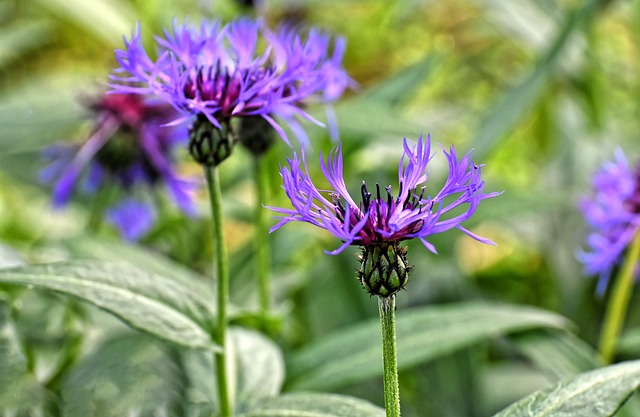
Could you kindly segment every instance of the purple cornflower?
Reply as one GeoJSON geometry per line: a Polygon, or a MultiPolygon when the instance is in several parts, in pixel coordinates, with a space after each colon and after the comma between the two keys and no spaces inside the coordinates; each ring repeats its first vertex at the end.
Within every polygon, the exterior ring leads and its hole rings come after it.
{"type": "MultiPolygon", "coordinates": [[[[621,261],[624,252],[634,237],[640,230],[640,166],[631,169],[622,150],[616,150],[615,161],[606,162],[593,177],[592,182],[594,193],[590,198],[584,198],[581,202],[580,207],[589,226],[590,231],[586,241],[591,250],[578,255],[585,267],[586,274],[600,276],[597,287],[597,292],[601,294],[606,289],[612,269],[621,261]]],[[[640,272],[636,268],[636,275],[640,278],[640,272]]]]}
{"type": "MultiPolygon", "coordinates": [[[[106,94],[89,106],[94,114],[94,124],[91,136],[82,144],[57,144],[45,150],[44,156],[52,162],[40,172],[41,181],[54,183],[52,200],[54,207],[59,208],[67,204],[76,189],[85,194],[94,194],[104,187],[115,185],[129,194],[141,186],[155,187],[160,184],[166,186],[173,199],[182,210],[191,215],[195,213],[191,192],[195,185],[192,181],[182,178],[176,173],[171,155],[175,146],[186,139],[186,134],[180,135],[176,128],[161,127],[175,116],[175,112],[170,106],[151,101],[139,95],[106,94]]],[[[152,226],[155,216],[152,205],[139,201],[134,202],[129,199],[127,204],[117,204],[108,208],[107,219],[118,228],[126,239],[131,240],[139,238],[152,226]],[[145,219],[136,223],[132,218],[145,219]]]]}
{"type": "Polygon", "coordinates": [[[473,163],[469,153],[459,160],[453,147],[448,152],[443,149],[449,165],[449,174],[443,187],[433,196],[427,194],[426,186],[418,187],[428,180],[427,166],[432,156],[429,135],[424,141],[422,135],[414,146],[409,140],[404,139],[404,152],[398,167],[399,185],[397,195],[392,195],[391,185],[383,190],[376,184],[375,194],[370,193],[364,181],[361,187],[361,203],[356,203],[347,190],[344,181],[343,172],[342,151],[340,146],[332,150],[325,164],[321,155],[321,168],[333,191],[319,191],[311,181],[303,154],[302,159],[303,171],[297,153],[288,161],[290,166],[281,168],[284,187],[294,209],[268,207],[281,215],[279,223],[272,227],[271,232],[291,221],[307,222],[327,230],[344,242],[341,246],[328,254],[338,254],[350,245],[359,245],[364,249],[361,258],[363,267],[359,274],[364,286],[370,293],[387,297],[403,287],[406,281],[408,266],[405,256],[406,249],[397,245],[404,240],[418,238],[431,251],[436,253],[436,248],[426,239],[432,235],[455,227],[482,243],[493,244],[490,240],[477,236],[460,225],[472,216],[481,200],[495,196],[500,193],[484,193],[480,166],[473,163]],[[371,278],[372,270],[375,276],[371,278]]]}
{"type": "MultiPolygon", "coordinates": [[[[335,100],[352,81],[341,67],[344,42],[341,38],[337,40],[331,55],[329,37],[313,29],[304,41],[293,29],[284,27],[275,32],[269,31],[262,22],[244,18],[227,24],[202,22],[199,28],[186,23],[180,25],[174,20],[173,33],[165,29],[164,36],[155,37],[160,49],[154,62],[143,47],[139,25],[129,41],[125,37],[125,50],[116,50],[116,58],[120,66],[112,77],[114,91],[122,93],[149,94],[159,97],[174,106],[182,115],[173,120],[174,124],[195,119],[194,124],[201,124],[207,121],[218,131],[208,135],[219,135],[213,142],[230,135],[232,118],[260,117],[269,123],[285,142],[289,142],[284,130],[276,118],[285,122],[303,144],[308,140],[296,118],[301,117],[322,126],[302,108],[312,101],[328,102],[335,100]],[[267,47],[260,47],[265,39],[267,47]]],[[[227,149],[220,150],[208,137],[203,150],[199,139],[196,149],[190,148],[198,162],[216,165],[227,149]],[[198,152],[210,152],[214,161],[198,156],[198,152]]],[[[232,143],[224,145],[229,151],[236,140],[232,138],[232,143]]],[[[193,130],[198,130],[199,126],[194,125],[193,130]]]]}

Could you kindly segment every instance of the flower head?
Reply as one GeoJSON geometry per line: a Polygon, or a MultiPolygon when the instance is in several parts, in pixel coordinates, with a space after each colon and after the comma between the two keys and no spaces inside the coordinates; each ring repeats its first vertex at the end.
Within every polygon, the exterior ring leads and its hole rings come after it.
{"type": "Polygon", "coordinates": [[[329,52],[329,36],[312,30],[305,41],[290,28],[284,27],[275,32],[269,31],[262,22],[243,18],[225,25],[203,22],[200,27],[174,22],[172,33],[165,29],[164,36],[155,37],[159,47],[155,61],[148,55],[143,45],[139,25],[130,40],[125,39],[125,49],[116,51],[116,57],[120,65],[112,77],[114,90],[121,93],[150,94],[161,98],[175,107],[183,115],[172,122],[177,123],[199,117],[200,121],[207,120],[213,128],[228,130],[230,119],[257,116],[267,121],[288,144],[288,139],[282,127],[274,117],[284,121],[304,143],[307,137],[295,118],[300,117],[322,125],[303,110],[305,104],[312,101],[328,102],[337,98],[352,81],[341,67],[344,42],[339,38],[332,55],[329,52]],[[259,47],[265,39],[267,44],[264,48],[259,47]]]}
{"type": "Polygon", "coordinates": [[[597,171],[592,180],[594,194],[582,200],[580,205],[581,209],[590,229],[587,241],[590,250],[579,255],[580,260],[584,263],[587,275],[600,275],[597,290],[600,294],[606,289],[612,269],[621,261],[623,253],[634,237],[640,230],[640,166],[630,168],[624,153],[618,149],[615,156],[615,160],[606,163],[597,171]]]}
{"type": "Polygon", "coordinates": [[[363,282],[368,291],[387,297],[405,285],[407,265],[404,248],[397,246],[400,241],[417,238],[431,251],[435,253],[435,247],[426,239],[431,235],[455,228],[484,243],[494,243],[470,232],[461,225],[472,216],[481,200],[495,196],[500,193],[484,194],[481,167],[471,162],[470,153],[459,160],[453,146],[449,151],[443,150],[448,161],[449,173],[444,186],[435,194],[428,194],[425,184],[428,178],[427,166],[432,156],[430,139],[420,137],[415,145],[404,139],[404,152],[398,167],[399,184],[397,193],[392,193],[391,186],[385,187],[383,192],[378,184],[372,194],[364,182],[361,187],[361,200],[358,204],[347,191],[343,176],[342,150],[340,146],[331,152],[326,162],[321,156],[321,166],[323,173],[333,190],[325,192],[318,190],[312,182],[303,155],[302,160],[303,168],[296,154],[281,171],[285,189],[294,209],[269,207],[280,214],[280,222],[273,227],[271,232],[291,221],[307,222],[327,230],[345,243],[329,254],[337,254],[351,244],[363,247],[361,279],[363,274],[374,274],[374,282],[363,282]]]}
{"type": "MultiPolygon", "coordinates": [[[[89,106],[94,115],[94,124],[91,136],[81,144],[56,144],[44,151],[44,157],[52,162],[40,172],[40,180],[54,183],[53,204],[56,209],[67,204],[76,189],[86,194],[94,194],[103,187],[116,185],[130,195],[134,188],[162,185],[166,186],[177,205],[188,214],[196,213],[189,191],[196,185],[191,181],[180,177],[175,171],[172,155],[175,146],[185,140],[187,135],[180,135],[176,129],[161,127],[175,116],[174,110],[165,104],[160,104],[138,95],[111,94],[103,96],[89,106]]],[[[109,208],[108,217],[128,239],[138,238],[151,227],[153,216],[152,208],[146,203],[126,204],[127,219],[133,218],[133,211],[137,212],[138,218],[148,219],[134,226],[133,222],[117,221],[126,217],[117,214],[118,207],[109,208]]]]}

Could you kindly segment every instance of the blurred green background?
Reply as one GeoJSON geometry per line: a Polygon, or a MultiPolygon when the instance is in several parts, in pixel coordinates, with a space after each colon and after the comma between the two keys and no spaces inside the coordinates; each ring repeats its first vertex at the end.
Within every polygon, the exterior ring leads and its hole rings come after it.
{"type": "MultiPolygon", "coordinates": [[[[113,51],[140,21],[148,44],[173,20],[231,19],[241,14],[262,15],[272,26],[287,19],[306,27],[315,26],[347,38],[345,67],[359,85],[335,105],[345,153],[346,183],[357,196],[361,181],[395,184],[402,139],[430,133],[433,141],[464,153],[473,148],[475,162],[482,163],[487,192],[505,190],[502,196],[482,203],[468,228],[499,243],[497,247],[484,246],[455,231],[432,238],[440,254],[432,255],[418,242],[410,242],[409,260],[416,265],[406,292],[398,295],[398,316],[408,307],[476,299],[532,305],[558,312],[575,323],[575,333],[590,345],[596,345],[605,298],[594,295],[595,279],[585,277],[575,255],[584,247],[585,226],[577,208],[578,199],[589,192],[589,176],[620,147],[633,161],[640,156],[640,1],[464,0],[357,1],[311,0],[266,1],[257,11],[231,1],[173,0],[1,0],[0,5],[0,241],[0,264],[54,261],[73,257],[112,256],[103,246],[118,246],[116,233],[105,225],[96,236],[84,232],[90,204],[80,199],[63,211],[51,211],[48,187],[37,182],[41,149],[56,141],[84,139],[91,124],[81,100],[104,91],[109,72],[116,66],[113,51]]],[[[322,338],[336,329],[376,316],[376,302],[363,292],[355,278],[355,247],[333,257],[322,253],[339,245],[331,235],[297,223],[271,234],[275,305],[282,322],[274,338],[286,353],[322,338]]],[[[553,379],[533,366],[501,339],[401,373],[403,416],[486,416],[553,379]]],[[[43,365],[57,362],[61,347],[72,349],[72,338],[106,338],[105,334],[126,332],[123,325],[94,309],[82,307],[62,297],[0,287],[0,299],[43,365]]],[[[226,231],[231,247],[232,300],[240,307],[255,308],[257,296],[253,279],[252,216],[254,201],[250,156],[240,150],[220,169],[225,198],[226,231]]],[[[187,219],[168,204],[157,227],[139,244],[208,276],[212,257],[206,201],[202,193],[200,219],[187,219]]],[[[628,318],[625,347],[618,359],[639,356],[640,310],[635,295],[628,318]]],[[[288,206],[276,169],[292,151],[280,142],[270,156],[273,163],[272,193],[265,205],[288,206]]],[[[314,146],[307,154],[312,174],[319,178],[318,153],[334,146],[325,130],[307,125],[314,146]]],[[[381,404],[381,382],[376,379],[340,390],[381,404]]],[[[438,146],[429,181],[443,181],[447,171],[438,146]]],[[[145,341],[154,354],[162,356],[163,372],[172,373],[170,352],[159,350],[160,343],[145,341]]],[[[200,174],[184,153],[183,172],[200,174]]],[[[87,343],[78,355],[95,355],[96,344],[87,343]]],[[[162,393],[161,378],[156,373],[153,387],[162,393]]],[[[239,317],[238,324],[252,325],[251,317],[239,317]]],[[[323,108],[311,109],[322,119],[323,108]]]]}

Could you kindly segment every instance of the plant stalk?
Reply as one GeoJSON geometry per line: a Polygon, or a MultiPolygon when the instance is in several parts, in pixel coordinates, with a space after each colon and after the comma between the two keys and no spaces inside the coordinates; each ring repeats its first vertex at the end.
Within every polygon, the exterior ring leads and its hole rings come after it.
{"type": "Polygon", "coordinates": [[[609,302],[606,311],[600,340],[599,351],[605,363],[610,363],[613,358],[628,307],[632,292],[636,269],[640,260],[640,232],[637,232],[628,249],[622,266],[616,278],[609,302]]]}
{"type": "Polygon", "coordinates": [[[395,294],[388,297],[378,297],[380,319],[381,323],[383,350],[383,367],[384,389],[384,400],[386,413],[386,417],[400,417],[400,405],[398,375],[397,364],[396,341],[395,321],[395,294]]]}
{"type": "Polygon", "coordinates": [[[216,378],[221,417],[232,417],[232,409],[228,386],[226,359],[226,346],[227,312],[229,280],[229,267],[228,256],[223,233],[222,208],[222,197],[218,173],[216,167],[204,167],[208,188],[212,215],[215,253],[215,261],[217,273],[217,327],[214,338],[223,351],[214,353],[215,359],[216,378]]]}
{"type": "Polygon", "coordinates": [[[269,243],[267,237],[267,220],[265,216],[266,211],[262,205],[266,200],[269,188],[268,179],[268,175],[265,171],[266,163],[266,155],[254,156],[254,169],[256,193],[255,230],[256,260],[257,274],[259,293],[259,304],[261,313],[264,319],[270,315],[271,302],[270,279],[270,267],[269,256],[270,252],[269,243]]]}

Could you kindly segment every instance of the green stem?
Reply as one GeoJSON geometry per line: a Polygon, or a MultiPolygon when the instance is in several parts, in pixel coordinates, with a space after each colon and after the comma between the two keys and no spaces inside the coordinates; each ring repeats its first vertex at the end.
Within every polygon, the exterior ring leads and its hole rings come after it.
{"type": "Polygon", "coordinates": [[[256,261],[259,292],[259,304],[261,313],[264,318],[268,317],[270,310],[270,301],[271,297],[270,290],[270,279],[269,272],[270,268],[269,259],[269,245],[267,237],[267,221],[265,217],[266,211],[262,205],[266,200],[269,186],[268,181],[267,174],[265,170],[266,165],[265,160],[265,156],[256,156],[254,159],[254,166],[255,184],[257,192],[256,199],[257,199],[255,217],[255,240],[257,255],[256,261]]]}
{"type": "Polygon", "coordinates": [[[86,229],[90,232],[94,233],[98,232],[102,224],[105,211],[111,202],[113,195],[113,188],[110,183],[105,183],[98,189],[97,193],[94,197],[87,222],[86,229]]]}
{"type": "Polygon", "coordinates": [[[395,294],[388,297],[378,297],[382,335],[383,349],[383,367],[384,389],[384,400],[386,413],[386,417],[400,417],[400,404],[397,363],[395,323],[395,294]]]}
{"type": "Polygon", "coordinates": [[[232,415],[231,401],[229,395],[226,360],[226,347],[227,309],[229,280],[229,270],[228,257],[223,232],[221,192],[217,169],[213,167],[204,167],[205,174],[209,190],[210,202],[212,214],[215,252],[217,273],[217,326],[215,340],[221,347],[223,351],[215,353],[216,377],[220,407],[221,417],[228,417],[232,415]]]}
{"type": "Polygon", "coordinates": [[[620,332],[622,328],[631,296],[636,269],[640,260],[640,232],[638,232],[631,243],[620,271],[615,281],[610,300],[607,306],[600,341],[600,353],[605,363],[610,363],[614,355],[620,332]]]}

